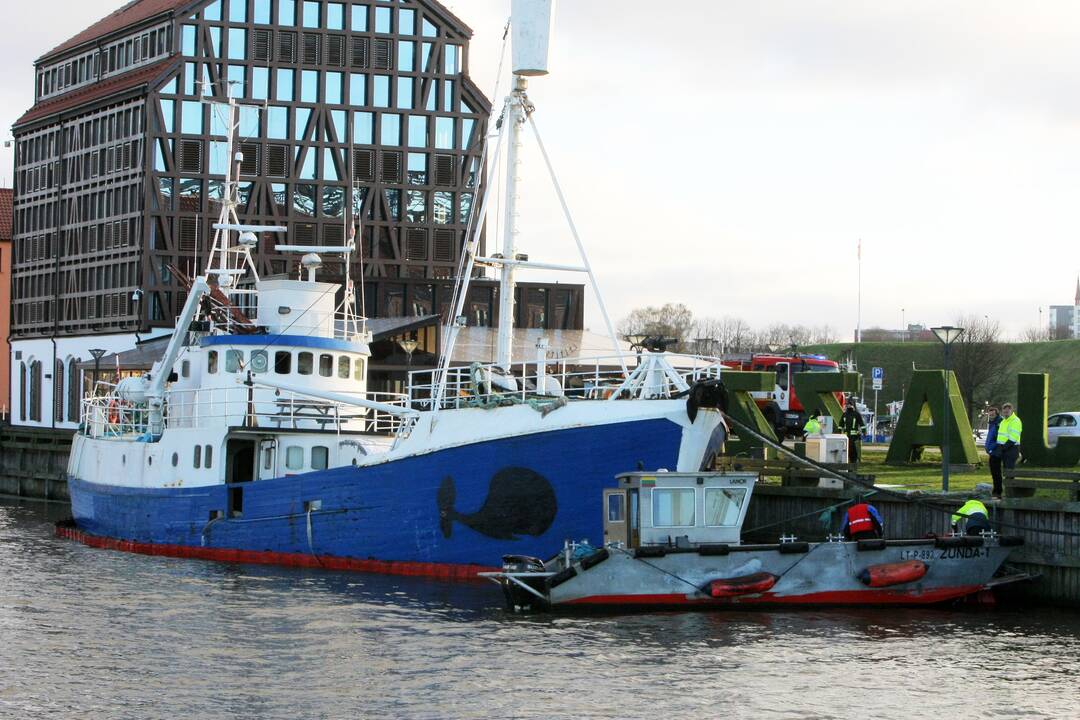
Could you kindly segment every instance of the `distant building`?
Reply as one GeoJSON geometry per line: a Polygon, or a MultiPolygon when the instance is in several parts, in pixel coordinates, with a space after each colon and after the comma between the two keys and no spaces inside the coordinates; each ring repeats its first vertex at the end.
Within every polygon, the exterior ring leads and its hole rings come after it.
{"type": "Polygon", "coordinates": [[[869,328],[862,331],[860,339],[864,342],[924,342],[936,340],[931,330],[920,324],[908,324],[906,329],[869,328]]]}
{"type": "Polygon", "coordinates": [[[1080,338],[1080,277],[1078,277],[1073,306],[1049,306],[1049,331],[1051,339],[1075,339],[1080,338]]]}
{"type": "MultiPolygon", "coordinates": [[[[134,348],[138,341],[169,334],[186,298],[184,280],[203,269],[222,199],[226,142],[220,107],[229,89],[242,105],[239,126],[241,219],[249,223],[287,226],[289,244],[338,245],[344,243],[346,207],[362,220],[363,310],[369,317],[448,316],[469,215],[480,188],[480,162],[491,104],[468,76],[468,43],[473,31],[436,0],[134,0],[39,57],[34,66],[35,104],[15,122],[14,255],[11,301],[15,423],[75,428],[85,385],[81,369],[95,350],[114,355],[134,348]]],[[[519,326],[555,330],[581,329],[583,320],[582,284],[520,283],[517,288],[515,319],[519,326]]],[[[473,282],[463,313],[471,326],[497,323],[497,282],[473,282]]],[[[294,271],[298,258],[275,252],[276,235],[264,234],[254,261],[266,275],[294,271]]],[[[328,263],[321,276],[329,282],[341,277],[341,268],[328,263]]]]}
{"type": "Polygon", "coordinates": [[[0,422],[8,421],[11,405],[10,382],[11,374],[10,369],[11,355],[8,340],[10,333],[12,234],[13,217],[12,188],[0,188],[0,422]]]}

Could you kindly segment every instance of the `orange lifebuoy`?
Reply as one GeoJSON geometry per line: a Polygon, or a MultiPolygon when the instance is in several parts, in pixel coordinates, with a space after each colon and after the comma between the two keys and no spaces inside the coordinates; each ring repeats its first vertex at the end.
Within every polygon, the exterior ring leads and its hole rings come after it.
{"type": "Polygon", "coordinates": [[[862,570],[858,575],[859,581],[870,587],[885,587],[914,581],[922,578],[926,573],[929,567],[924,562],[917,560],[911,560],[900,562],[888,563],[870,566],[862,570]]]}
{"type": "Polygon", "coordinates": [[[761,572],[739,577],[714,580],[708,584],[708,593],[715,598],[724,598],[763,592],[772,588],[778,579],[776,575],[766,572],[761,572]]]}

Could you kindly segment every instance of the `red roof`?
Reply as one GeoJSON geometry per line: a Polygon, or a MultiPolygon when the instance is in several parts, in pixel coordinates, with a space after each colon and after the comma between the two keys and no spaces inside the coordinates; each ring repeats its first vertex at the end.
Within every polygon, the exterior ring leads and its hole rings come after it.
{"type": "Polygon", "coordinates": [[[100,20],[43,55],[40,60],[98,38],[160,14],[191,4],[193,0],[132,0],[132,1],[100,20]]]}
{"type": "Polygon", "coordinates": [[[169,58],[152,64],[63,95],[36,104],[14,123],[16,127],[23,124],[128,90],[150,81],[175,62],[175,58],[169,58]]]}
{"type": "Polygon", "coordinates": [[[0,188],[0,241],[7,241],[12,239],[13,235],[13,190],[10,188],[0,188]]]}

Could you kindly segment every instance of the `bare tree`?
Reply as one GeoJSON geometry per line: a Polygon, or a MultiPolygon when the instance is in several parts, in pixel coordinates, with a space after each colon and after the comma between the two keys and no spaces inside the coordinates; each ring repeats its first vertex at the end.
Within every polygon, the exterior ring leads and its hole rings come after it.
{"type": "Polygon", "coordinates": [[[969,314],[956,320],[957,326],[964,328],[964,332],[951,348],[952,366],[971,421],[975,420],[978,403],[994,400],[1005,388],[1009,355],[1008,347],[1002,342],[999,322],[969,314]]]}
{"type": "Polygon", "coordinates": [[[1053,331],[1049,328],[1041,328],[1037,326],[1032,326],[1024,330],[1021,336],[1022,341],[1031,343],[1038,342],[1045,342],[1053,339],[1053,331]]]}
{"type": "Polygon", "coordinates": [[[751,350],[752,329],[743,319],[726,316],[718,318],[703,318],[696,323],[694,331],[696,338],[702,340],[701,344],[709,346],[708,353],[715,354],[743,353],[751,350]]]}
{"type": "Polygon", "coordinates": [[[694,325],[693,312],[683,303],[669,303],[659,307],[651,306],[635,309],[627,316],[620,321],[617,328],[619,333],[624,336],[635,335],[675,338],[681,348],[690,337],[694,325]]]}

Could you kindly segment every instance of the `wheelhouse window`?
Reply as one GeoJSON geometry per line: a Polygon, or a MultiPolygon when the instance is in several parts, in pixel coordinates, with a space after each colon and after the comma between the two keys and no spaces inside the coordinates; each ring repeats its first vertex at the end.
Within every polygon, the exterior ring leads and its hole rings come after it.
{"type": "Polygon", "coordinates": [[[268,369],[268,354],[266,350],[260,350],[252,350],[249,361],[250,369],[255,373],[265,373],[268,369]]]}
{"type": "Polygon", "coordinates": [[[204,450],[203,454],[204,458],[204,467],[208,469],[212,467],[212,446],[208,444],[204,446],[204,450]]]}
{"type": "Polygon", "coordinates": [[[333,356],[328,354],[321,354],[319,362],[319,375],[325,377],[329,377],[332,375],[333,367],[333,356]]]}
{"type": "Polygon", "coordinates": [[[316,470],[321,469],[326,469],[328,466],[328,447],[324,446],[313,446],[311,454],[311,467],[316,470]]]}
{"type": "Polygon", "coordinates": [[[274,370],[276,374],[284,374],[286,375],[291,373],[291,366],[292,354],[288,351],[277,351],[275,354],[275,363],[274,370]]]}
{"type": "Polygon", "coordinates": [[[353,371],[355,380],[362,383],[365,379],[364,368],[365,362],[363,358],[357,358],[354,363],[353,371]]]}
{"type": "Polygon", "coordinates": [[[707,488],[705,492],[705,525],[713,527],[728,526],[735,526],[738,522],[740,513],[746,494],[746,490],[741,488],[707,488]]]}
{"type": "Polygon", "coordinates": [[[298,446],[291,446],[286,449],[286,468],[292,470],[303,469],[304,452],[303,448],[298,446]]]}
{"type": "Polygon", "coordinates": [[[232,349],[226,351],[225,364],[225,371],[228,373],[234,373],[239,371],[243,363],[243,351],[232,349]]]}
{"type": "Polygon", "coordinates": [[[195,444],[193,452],[193,465],[195,469],[199,469],[201,465],[201,446],[195,444]]]}
{"type": "Polygon", "coordinates": [[[337,377],[343,379],[348,379],[350,374],[350,366],[351,362],[349,357],[343,355],[338,357],[338,368],[337,377]]]}
{"type": "Polygon", "coordinates": [[[313,354],[309,352],[299,352],[297,359],[297,367],[299,375],[311,375],[313,371],[313,354]]]}
{"type": "Polygon", "coordinates": [[[218,355],[217,351],[210,351],[207,356],[207,370],[208,374],[216,374],[218,366],[218,355]]]}
{"type": "Polygon", "coordinates": [[[695,490],[691,488],[676,488],[674,489],[654,489],[652,495],[653,527],[691,527],[695,525],[695,490]]]}
{"type": "Polygon", "coordinates": [[[625,522],[625,507],[623,494],[613,494],[608,496],[607,509],[607,518],[609,522],[625,522]]]}

